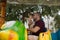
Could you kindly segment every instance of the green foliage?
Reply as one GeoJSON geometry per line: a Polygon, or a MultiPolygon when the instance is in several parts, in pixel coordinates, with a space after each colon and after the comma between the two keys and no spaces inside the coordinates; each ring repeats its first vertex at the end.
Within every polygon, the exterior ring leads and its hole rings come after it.
{"type": "MultiPolygon", "coordinates": [[[[49,15],[56,18],[54,20],[56,21],[55,26],[56,28],[60,29],[60,15],[58,15],[58,12],[60,10],[60,6],[50,6],[52,7],[46,6],[42,6],[42,13],[43,17],[45,14],[49,19],[48,15],[49,15]],[[56,13],[57,15],[55,15],[56,13]],[[51,13],[51,11],[52,11],[52,12],[51,13]]],[[[49,21],[49,20],[48,19],[48,21],[49,21]]]]}
{"type": "Polygon", "coordinates": [[[57,15],[55,18],[56,23],[55,26],[56,28],[60,29],[60,15],[57,15]]]}
{"type": "Polygon", "coordinates": [[[49,16],[47,15],[52,15],[50,7],[46,6],[42,6],[42,13],[43,17],[44,15],[49,16]]]}
{"type": "Polygon", "coordinates": [[[18,14],[21,14],[26,17],[29,17],[27,16],[29,12],[33,12],[34,10],[37,11],[38,10],[38,6],[34,5],[28,5],[20,4],[22,5],[12,4],[7,4],[6,13],[9,13],[7,14],[6,15],[6,20],[17,20],[19,18],[16,18],[20,15],[18,14]],[[25,13],[24,11],[25,9],[25,13]],[[22,10],[22,14],[21,12],[22,10]]]}
{"type": "Polygon", "coordinates": [[[51,9],[53,12],[53,13],[57,13],[59,8],[57,7],[59,6],[52,6],[51,9]]]}

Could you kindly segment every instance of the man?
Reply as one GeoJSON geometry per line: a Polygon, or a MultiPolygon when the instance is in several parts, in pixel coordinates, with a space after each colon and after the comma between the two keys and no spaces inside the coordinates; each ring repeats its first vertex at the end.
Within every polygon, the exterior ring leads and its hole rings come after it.
{"type": "Polygon", "coordinates": [[[34,28],[28,29],[31,33],[32,31],[32,34],[28,36],[28,40],[38,40],[38,37],[41,32],[45,32],[46,30],[44,22],[41,20],[41,16],[40,13],[36,12],[38,13],[34,13],[33,17],[35,22],[35,25],[32,27],[34,28]]]}

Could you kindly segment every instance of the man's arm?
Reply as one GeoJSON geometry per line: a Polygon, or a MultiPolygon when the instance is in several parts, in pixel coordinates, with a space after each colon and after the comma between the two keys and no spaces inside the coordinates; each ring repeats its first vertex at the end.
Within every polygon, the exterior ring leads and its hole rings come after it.
{"type": "Polygon", "coordinates": [[[37,26],[35,28],[27,29],[30,31],[35,33],[41,29],[37,26]]]}

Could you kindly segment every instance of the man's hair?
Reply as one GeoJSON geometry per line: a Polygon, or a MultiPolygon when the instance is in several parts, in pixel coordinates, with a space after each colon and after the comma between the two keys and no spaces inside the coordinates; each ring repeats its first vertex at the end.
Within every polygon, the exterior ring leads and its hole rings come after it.
{"type": "Polygon", "coordinates": [[[41,13],[39,12],[37,12],[33,14],[37,14],[41,19],[41,13]]]}
{"type": "Polygon", "coordinates": [[[34,15],[32,14],[28,14],[32,16],[34,15]]]}

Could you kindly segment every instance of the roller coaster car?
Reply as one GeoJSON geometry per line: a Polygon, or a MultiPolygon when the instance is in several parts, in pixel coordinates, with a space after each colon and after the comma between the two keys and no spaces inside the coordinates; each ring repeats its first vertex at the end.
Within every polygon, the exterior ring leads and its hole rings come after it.
{"type": "MultiPolygon", "coordinates": [[[[5,25],[6,24],[2,25],[1,29],[3,30],[0,30],[0,40],[27,40],[27,31],[24,27],[21,22],[20,22],[18,26],[19,27],[16,27],[18,30],[16,31],[15,29],[14,31],[15,27],[14,27],[12,31],[12,29],[3,29],[5,25]],[[19,25],[20,25],[21,26],[19,26],[19,25]]],[[[18,22],[17,21],[17,23],[18,23],[18,22]]]]}
{"type": "Polygon", "coordinates": [[[18,40],[18,34],[12,30],[4,30],[0,32],[0,40],[18,40]]]}
{"type": "Polygon", "coordinates": [[[52,40],[51,35],[51,34],[50,30],[47,31],[42,33],[41,32],[39,36],[39,40],[52,40]]]}

